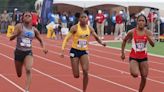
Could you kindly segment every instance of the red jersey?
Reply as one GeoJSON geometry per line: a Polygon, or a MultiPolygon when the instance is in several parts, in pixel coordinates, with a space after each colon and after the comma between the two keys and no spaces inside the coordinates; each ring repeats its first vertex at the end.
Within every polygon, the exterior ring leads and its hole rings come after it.
{"type": "Polygon", "coordinates": [[[152,11],[150,14],[149,12],[148,19],[149,22],[154,22],[155,18],[154,15],[155,15],[152,11]]]}
{"type": "Polygon", "coordinates": [[[132,43],[132,47],[130,55],[131,58],[140,59],[148,58],[147,57],[147,39],[146,34],[145,34],[141,36],[137,34],[137,30],[135,29],[134,28],[132,43]]]}
{"type": "Polygon", "coordinates": [[[123,23],[123,19],[121,15],[117,15],[116,18],[116,24],[120,24],[123,23]]]}
{"type": "Polygon", "coordinates": [[[33,26],[37,26],[38,22],[38,15],[36,13],[32,13],[32,24],[33,26]]]}
{"type": "Polygon", "coordinates": [[[103,23],[103,22],[105,19],[104,14],[98,14],[97,13],[96,18],[97,23],[103,23]]]}

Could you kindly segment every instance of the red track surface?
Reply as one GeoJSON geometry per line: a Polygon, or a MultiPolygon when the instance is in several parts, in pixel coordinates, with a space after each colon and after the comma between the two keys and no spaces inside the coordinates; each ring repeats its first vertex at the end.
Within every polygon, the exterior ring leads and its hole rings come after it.
{"type": "MultiPolygon", "coordinates": [[[[75,79],[73,78],[68,54],[69,52],[68,47],[65,54],[65,58],[61,58],[59,57],[61,45],[62,40],[54,40],[48,39],[44,36],[41,37],[43,37],[47,47],[49,51],[50,52],[46,55],[43,53],[38,42],[34,40],[33,44],[34,62],[32,73],[33,73],[32,82],[30,90],[30,92],[80,92],[82,88],[82,73],[79,79],[75,79]]],[[[90,64],[89,77],[90,79],[88,87],[87,92],[137,92],[138,87],[140,80],[140,78],[135,78],[137,79],[132,78],[129,74],[128,60],[127,59],[125,63],[120,60],[120,51],[118,50],[102,47],[90,45],[89,48],[90,64]]],[[[10,42],[6,36],[4,35],[0,35],[0,88],[1,92],[22,92],[24,88],[23,89],[25,82],[25,73],[23,70],[23,75],[21,78],[17,78],[15,71],[15,69],[13,59],[13,54],[15,46],[15,42],[10,42]]],[[[149,74],[147,84],[144,92],[164,92],[164,58],[160,58],[152,56],[149,56],[149,66],[150,66],[149,70],[149,74]]],[[[66,46],[69,47],[71,46],[66,46]]]]}

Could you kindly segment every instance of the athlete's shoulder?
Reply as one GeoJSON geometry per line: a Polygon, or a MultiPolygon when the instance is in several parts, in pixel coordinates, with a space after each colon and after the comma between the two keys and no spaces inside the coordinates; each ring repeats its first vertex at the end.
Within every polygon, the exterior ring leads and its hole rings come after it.
{"type": "Polygon", "coordinates": [[[136,28],[132,28],[134,29],[129,30],[129,32],[133,32],[136,31],[136,28]]]}
{"type": "Polygon", "coordinates": [[[129,30],[127,34],[133,34],[136,29],[137,28],[132,28],[134,29],[129,30]]]}
{"type": "Polygon", "coordinates": [[[35,27],[33,26],[32,28],[34,32],[34,33],[39,34],[39,30],[35,27]]]}
{"type": "Polygon", "coordinates": [[[151,30],[145,29],[145,34],[151,36],[152,34],[151,30]]]}
{"type": "Polygon", "coordinates": [[[87,25],[90,31],[91,32],[95,31],[93,27],[89,25],[87,25]]]}
{"type": "Polygon", "coordinates": [[[23,28],[23,27],[22,23],[19,23],[15,25],[15,29],[16,31],[21,32],[23,28]]]}
{"type": "Polygon", "coordinates": [[[34,31],[38,31],[38,29],[34,26],[32,26],[32,28],[34,31]]]}
{"type": "Polygon", "coordinates": [[[75,33],[77,31],[78,25],[76,25],[78,24],[74,25],[70,28],[70,32],[75,33]]]}
{"type": "Polygon", "coordinates": [[[19,27],[18,28],[23,26],[22,23],[19,23],[15,25],[15,27],[19,27]]]}

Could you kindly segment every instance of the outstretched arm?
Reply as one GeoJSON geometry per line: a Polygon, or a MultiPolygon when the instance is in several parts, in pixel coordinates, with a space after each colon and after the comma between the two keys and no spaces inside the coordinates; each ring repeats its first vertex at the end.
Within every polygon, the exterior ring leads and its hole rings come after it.
{"type": "Polygon", "coordinates": [[[20,24],[17,24],[14,29],[14,32],[10,38],[10,41],[14,40],[19,34],[20,36],[21,31],[20,30],[20,24]]]}
{"type": "Polygon", "coordinates": [[[99,38],[95,31],[92,27],[89,26],[91,33],[94,37],[98,43],[104,46],[106,46],[106,43],[105,43],[100,39],[99,38]]]}
{"type": "Polygon", "coordinates": [[[62,45],[62,49],[61,56],[64,57],[64,51],[67,44],[67,43],[71,37],[76,31],[76,26],[72,26],[69,32],[64,39],[62,45]]]}
{"type": "Polygon", "coordinates": [[[129,31],[126,36],[123,40],[121,47],[121,59],[124,60],[125,58],[125,53],[124,49],[125,51],[126,42],[130,39],[132,39],[133,31],[134,30],[130,31],[129,31]]]}
{"type": "Polygon", "coordinates": [[[153,39],[153,34],[148,30],[146,30],[146,35],[150,45],[153,47],[155,46],[153,39]]]}
{"type": "Polygon", "coordinates": [[[40,43],[41,47],[43,48],[43,52],[46,54],[48,51],[45,46],[42,39],[41,38],[39,31],[35,28],[34,27],[35,35],[35,36],[40,43]]]}

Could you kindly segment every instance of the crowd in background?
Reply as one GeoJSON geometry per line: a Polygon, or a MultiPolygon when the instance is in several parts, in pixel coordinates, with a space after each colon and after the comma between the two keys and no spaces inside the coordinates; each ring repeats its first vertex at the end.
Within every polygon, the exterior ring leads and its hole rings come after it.
{"type": "MultiPolygon", "coordinates": [[[[97,14],[93,14],[93,13],[86,10],[85,12],[87,13],[88,17],[88,24],[92,26],[96,31],[98,35],[101,39],[104,39],[104,35],[114,35],[115,38],[113,39],[117,40],[121,40],[123,35],[125,35],[124,33],[133,28],[136,26],[136,14],[132,14],[129,16],[125,10],[115,11],[114,10],[111,14],[106,10],[97,10],[97,14]]],[[[78,22],[78,18],[80,14],[79,12],[73,13],[69,12],[65,12],[55,11],[56,12],[49,13],[47,17],[48,19],[47,25],[52,22],[57,25],[59,25],[53,30],[57,33],[55,34],[59,34],[60,33],[62,28],[66,28],[70,29],[70,27],[78,22]]],[[[18,11],[18,9],[16,8],[12,11],[14,12],[8,13],[7,10],[2,11],[4,12],[0,15],[0,32],[2,33],[6,33],[8,25],[14,25],[20,22],[21,22],[21,18],[22,12],[18,11]]],[[[151,9],[148,16],[147,15],[148,23],[148,29],[154,31],[158,30],[158,15],[155,10],[151,9]]],[[[42,29],[39,16],[34,12],[32,12],[33,18],[33,25],[37,27],[41,31],[42,29]]],[[[161,30],[161,32],[159,33],[163,34],[164,22],[161,18],[160,24],[161,30]]]]}

